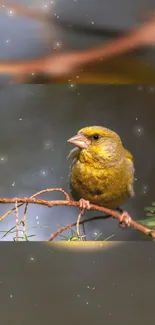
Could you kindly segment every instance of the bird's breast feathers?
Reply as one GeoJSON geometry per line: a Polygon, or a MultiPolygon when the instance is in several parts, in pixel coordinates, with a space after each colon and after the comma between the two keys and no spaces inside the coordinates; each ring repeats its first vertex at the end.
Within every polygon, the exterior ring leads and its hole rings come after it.
{"type": "Polygon", "coordinates": [[[97,169],[90,165],[81,163],[79,160],[76,160],[71,169],[71,180],[70,178],[71,191],[74,198],[77,199],[83,198],[89,200],[90,202],[111,207],[118,206],[123,203],[128,197],[133,195],[133,190],[134,170],[133,163],[131,157],[133,157],[128,154],[122,162],[111,167],[101,169],[97,169]]]}

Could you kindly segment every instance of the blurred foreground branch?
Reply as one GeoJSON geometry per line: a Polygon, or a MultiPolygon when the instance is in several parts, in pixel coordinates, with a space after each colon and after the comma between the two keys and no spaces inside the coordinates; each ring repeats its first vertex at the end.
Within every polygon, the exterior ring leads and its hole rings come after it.
{"type": "MultiPolygon", "coordinates": [[[[6,204],[13,203],[16,205],[11,210],[7,211],[4,215],[0,217],[0,221],[4,220],[11,212],[15,211],[16,219],[16,226],[11,229],[16,228],[16,235],[15,240],[18,241],[20,237],[19,236],[19,219],[18,208],[25,204],[24,217],[22,221],[24,240],[28,239],[27,238],[26,233],[26,216],[28,204],[37,204],[49,207],[50,208],[54,206],[70,206],[75,207],[81,209],[76,222],[62,227],[49,238],[49,241],[51,241],[64,231],[77,225],[77,235],[80,240],[79,228],[79,224],[83,224],[92,220],[96,220],[98,219],[105,218],[105,216],[87,218],[86,220],[80,220],[84,213],[87,208],[83,209],[80,208],[80,202],[72,201],[70,197],[63,189],[59,188],[51,188],[47,189],[38,192],[29,198],[0,198],[0,204],[6,204]],[[58,191],[65,195],[65,200],[48,200],[38,199],[35,197],[44,193],[55,192],[53,191],[58,191]]],[[[109,209],[98,205],[90,204],[90,210],[98,211],[103,213],[116,219],[120,222],[119,223],[125,222],[124,216],[130,219],[130,223],[129,226],[145,234],[146,235],[150,235],[154,240],[155,236],[155,231],[137,222],[130,217],[126,212],[120,213],[114,210],[109,209]]]]}
{"type": "MultiPolygon", "coordinates": [[[[152,14],[148,21],[144,23],[138,27],[132,29],[127,33],[117,38],[112,41],[107,42],[103,45],[85,50],[73,51],[67,52],[63,52],[56,54],[51,53],[45,57],[39,59],[18,61],[0,60],[0,74],[9,75],[15,77],[14,81],[21,83],[25,82],[32,74],[45,75],[51,78],[59,78],[70,74],[74,74],[77,69],[92,62],[103,61],[111,58],[125,53],[130,52],[141,47],[155,46],[155,18],[152,12],[152,14]]],[[[21,5],[13,5],[6,1],[4,6],[3,4],[2,9],[10,8],[15,11],[16,14],[22,15],[39,20],[43,20],[49,22],[49,14],[36,10],[32,10],[25,7],[21,5]]]]}

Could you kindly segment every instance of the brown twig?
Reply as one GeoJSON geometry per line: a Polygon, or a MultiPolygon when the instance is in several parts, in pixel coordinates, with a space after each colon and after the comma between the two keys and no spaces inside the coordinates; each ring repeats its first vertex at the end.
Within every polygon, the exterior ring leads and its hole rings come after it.
{"type": "Polygon", "coordinates": [[[26,17],[33,19],[35,19],[39,21],[43,21],[48,22],[49,18],[51,21],[50,15],[46,12],[41,11],[41,10],[30,8],[21,4],[18,4],[12,3],[9,1],[4,0],[6,1],[5,2],[1,0],[0,3],[1,7],[2,8],[0,9],[5,11],[7,9],[12,11],[17,15],[23,16],[26,17]]]}
{"type": "MultiPolygon", "coordinates": [[[[16,209],[23,204],[29,204],[29,203],[33,204],[37,204],[49,207],[58,206],[71,206],[80,208],[80,203],[76,201],[72,201],[69,196],[63,189],[59,188],[51,188],[53,189],[48,189],[38,192],[31,197],[29,198],[0,198],[0,203],[5,204],[12,203],[16,203],[16,205],[20,202],[20,205],[16,206],[16,209]],[[53,192],[54,191],[58,191],[64,194],[66,198],[65,200],[49,200],[37,199],[33,196],[39,195],[43,193],[49,192],[53,192]]],[[[116,212],[118,211],[113,210],[100,206],[92,204],[91,203],[89,207],[91,211],[92,210],[102,212],[117,219],[120,222],[122,222],[122,213],[116,212]]],[[[144,226],[131,218],[130,219],[130,227],[131,227],[147,235],[149,235],[153,238],[155,238],[155,231],[144,226]]],[[[5,215],[0,218],[0,221],[4,219],[7,215],[11,213],[15,208],[12,208],[14,209],[9,210],[5,215]]],[[[63,231],[71,226],[69,225],[62,228],[64,229],[63,231]]],[[[53,234],[54,238],[58,235],[53,234]]],[[[81,222],[79,219],[79,224],[81,224],[81,222]]],[[[17,214],[17,209],[16,212],[17,214]]]]}
{"type": "Polygon", "coordinates": [[[77,234],[80,238],[80,225],[79,227],[81,218],[84,214],[84,211],[86,210],[82,209],[78,216],[77,221],[77,234]]]}
{"type": "Polygon", "coordinates": [[[16,235],[15,240],[18,241],[19,239],[19,219],[18,210],[17,199],[15,202],[15,209],[16,223],[16,235]]]}
{"type": "MultiPolygon", "coordinates": [[[[77,222],[73,223],[72,223],[62,227],[56,231],[56,232],[52,234],[48,241],[52,241],[63,232],[68,229],[73,228],[71,227],[77,226],[77,222]]],[[[95,217],[96,216],[92,217],[91,217],[84,220],[81,220],[79,223],[80,225],[94,220],[104,219],[107,218],[107,216],[99,216],[95,217]]],[[[109,218],[109,215],[108,217],[109,218]]]]}

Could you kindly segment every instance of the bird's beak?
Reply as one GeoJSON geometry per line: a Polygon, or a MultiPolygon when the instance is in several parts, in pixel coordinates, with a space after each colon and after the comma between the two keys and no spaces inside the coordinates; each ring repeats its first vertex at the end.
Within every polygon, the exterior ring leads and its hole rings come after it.
{"type": "Polygon", "coordinates": [[[83,134],[78,134],[74,136],[67,141],[67,142],[71,143],[81,149],[86,149],[88,148],[90,144],[90,140],[86,138],[83,134]]]}

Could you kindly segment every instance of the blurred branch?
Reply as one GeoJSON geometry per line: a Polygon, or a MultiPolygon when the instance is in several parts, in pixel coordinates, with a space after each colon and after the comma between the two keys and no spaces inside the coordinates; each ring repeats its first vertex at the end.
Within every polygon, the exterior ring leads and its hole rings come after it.
{"type": "MultiPolygon", "coordinates": [[[[155,18],[153,14],[152,14],[151,18],[145,23],[136,28],[130,29],[132,30],[127,33],[122,36],[117,38],[112,41],[108,41],[103,45],[85,50],[73,51],[69,52],[54,54],[53,53],[39,59],[18,61],[0,60],[0,74],[6,74],[15,76],[21,83],[28,77],[32,74],[39,74],[46,75],[52,78],[57,78],[61,77],[66,76],[71,73],[75,73],[78,68],[89,63],[102,60],[103,61],[111,58],[125,53],[130,52],[141,47],[151,46],[155,45],[155,18]],[[19,77],[24,76],[23,80],[19,77]]],[[[41,19],[42,15],[47,19],[48,15],[47,13],[38,12],[38,10],[27,9],[24,7],[17,5],[12,5],[8,2],[6,2],[4,7],[14,8],[17,14],[29,15],[33,18],[41,19]]]]}
{"type": "MultiPolygon", "coordinates": [[[[13,4],[13,3],[9,1],[5,1],[5,5],[1,6],[1,9],[5,10],[7,9],[11,10],[17,15],[21,15],[28,18],[38,20],[36,21],[43,22],[49,24],[53,23],[55,26],[59,26],[64,29],[69,30],[70,28],[70,22],[65,20],[59,19],[57,19],[57,16],[52,13],[52,8],[50,7],[48,12],[44,12],[39,9],[33,9],[23,5],[24,4],[13,4]]],[[[122,34],[123,34],[122,30],[117,30],[113,28],[100,27],[96,26],[95,27],[91,25],[84,25],[73,22],[72,23],[71,27],[74,32],[80,33],[88,35],[88,34],[107,37],[110,38],[116,37],[121,35],[122,34]]],[[[2,2],[1,0],[0,3],[2,2]]]]}
{"type": "Polygon", "coordinates": [[[19,15],[33,19],[37,19],[36,20],[48,22],[48,20],[51,20],[51,16],[46,12],[41,11],[41,10],[30,8],[21,4],[15,4],[9,1],[5,0],[6,1],[0,0],[1,8],[1,10],[5,11],[7,9],[11,11],[13,11],[14,14],[19,15]]]}
{"type": "MultiPolygon", "coordinates": [[[[0,217],[0,221],[4,220],[11,212],[15,210],[16,214],[16,240],[18,240],[18,231],[19,223],[18,212],[18,208],[24,204],[27,204],[24,213],[24,229],[23,233],[26,239],[26,217],[27,207],[29,203],[33,204],[37,204],[49,207],[58,206],[71,206],[75,207],[80,208],[80,216],[76,223],[70,224],[61,228],[55,233],[51,235],[49,241],[51,241],[61,233],[65,230],[70,228],[76,225],[79,227],[79,225],[89,221],[99,219],[105,217],[95,217],[80,221],[80,218],[88,208],[82,209],[80,207],[80,202],[72,201],[70,197],[63,189],[59,188],[52,188],[44,190],[38,192],[29,198],[0,198],[0,203],[4,204],[15,203],[15,207],[8,211],[4,215],[0,217]],[[58,191],[65,195],[65,200],[46,200],[34,198],[37,196],[44,193],[54,192],[52,191],[58,191]]],[[[120,213],[114,210],[109,209],[98,205],[90,204],[89,209],[92,210],[102,212],[109,216],[110,216],[118,220],[120,224],[128,225],[129,226],[145,234],[145,235],[149,235],[153,238],[155,238],[155,231],[137,222],[130,217],[126,212],[120,213]]]]}

